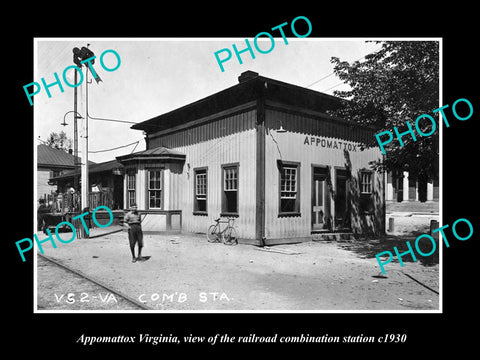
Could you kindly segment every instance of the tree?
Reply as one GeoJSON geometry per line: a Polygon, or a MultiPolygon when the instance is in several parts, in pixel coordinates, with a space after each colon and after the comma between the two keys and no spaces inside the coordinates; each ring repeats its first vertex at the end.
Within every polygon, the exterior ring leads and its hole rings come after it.
{"type": "Polygon", "coordinates": [[[68,152],[72,147],[72,139],[68,138],[65,132],[61,131],[60,133],[56,133],[54,132],[50,133],[45,144],[56,149],[60,149],[68,152]]]}
{"type": "MultiPolygon", "coordinates": [[[[334,91],[334,95],[345,99],[345,106],[330,113],[352,121],[362,126],[373,128],[376,133],[388,130],[392,132],[395,125],[400,133],[407,131],[406,121],[415,128],[415,119],[424,113],[433,116],[438,124],[438,115],[431,112],[439,107],[439,41],[376,41],[382,45],[380,50],[366,56],[364,62],[356,61],[351,64],[336,57],[332,57],[331,61],[334,65],[334,72],[342,80],[351,87],[351,91],[334,91]]],[[[401,148],[398,141],[392,141],[386,148],[387,153],[383,161],[372,162],[372,168],[380,170],[407,170],[419,179],[434,178],[438,176],[439,148],[438,127],[437,131],[429,137],[417,137],[416,143],[408,134],[401,138],[405,145],[401,148]]],[[[429,133],[433,125],[429,121],[418,122],[422,132],[429,133]]],[[[373,134],[370,141],[361,145],[365,148],[379,146],[373,134]]]]}

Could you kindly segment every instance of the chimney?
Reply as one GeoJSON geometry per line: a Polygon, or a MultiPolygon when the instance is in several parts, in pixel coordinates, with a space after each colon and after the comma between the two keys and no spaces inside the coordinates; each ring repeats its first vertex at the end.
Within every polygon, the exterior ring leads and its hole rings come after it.
{"type": "Polygon", "coordinates": [[[73,154],[73,150],[70,148],[69,150],[68,148],[68,152],[71,156],[73,154]]]}
{"type": "Polygon", "coordinates": [[[241,74],[238,78],[239,83],[242,83],[257,77],[260,75],[256,72],[248,70],[242,73],[241,74]]]}

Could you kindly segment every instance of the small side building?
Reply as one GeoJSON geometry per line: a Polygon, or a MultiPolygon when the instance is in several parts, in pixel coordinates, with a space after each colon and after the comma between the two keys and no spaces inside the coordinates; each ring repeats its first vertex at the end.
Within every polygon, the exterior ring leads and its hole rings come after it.
{"type": "MultiPolygon", "coordinates": [[[[124,169],[121,163],[114,159],[100,163],[93,163],[89,165],[88,173],[89,175],[89,187],[88,191],[89,197],[89,206],[92,210],[101,205],[109,207],[112,210],[120,210],[124,208],[123,201],[123,178],[124,169]]],[[[81,168],[78,169],[67,171],[57,176],[51,178],[50,182],[56,184],[59,193],[66,193],[74,182],[74,178],[81,179],[81,168]]],[[[74,190],[80,193],[81,187],[81,181],[79,181],[79,188],[74,190]]]]}
{"type": "Polygon", "coordinates": [[[56,184],[49,179],[60,175],[75,168],[75,157],[72,152],[68,152],[48,146],[44,144],[37,145],[37,196],[46,200],[52,193],[57,191],[56,184]]]}
{"type": "Polygon", "coordinates": [[[131,128],[145,131],[147,150],[116,158],[125,166],[124,201],[126,205],[136,202],[140,211],[147,213],[143,225],[145,232],[181,229],[186,232],[204,233],[218,216],[235,218],[236,233],[239,241],[260,245],[306,241],[324,234],[346,233],[361,234],[383,233],[385,229],[384,175],[370,169],[369,162],[382,158],[379,148],[362,149],[359,143],[374,136],[374,131],[356,125],[346,120],[327,115],[327,110],[342,106],[342,99],[315,91],[261,76],[248,70],[240,76],[238,84],[195,102],[135,125],[131,128]]]}

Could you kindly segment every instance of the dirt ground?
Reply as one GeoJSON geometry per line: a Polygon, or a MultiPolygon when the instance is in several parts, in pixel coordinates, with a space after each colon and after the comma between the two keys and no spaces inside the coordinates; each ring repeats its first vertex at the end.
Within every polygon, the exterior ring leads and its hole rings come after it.
{"type": "MultiPolygon", "coordinates": [[[[404,257],[404,268],[396,261],[385,266],[387,278],[378,277],[381,272],[374,254],[387,250],[393,251],[393,245],[401,250],[405,240],[393,237],[377,240],[360,240],[344,242],[308,242],[296,244],[274,246],[264,249],[249,245],[230,246],[207,242],[205,235],[188,234],[168,235],[144,235],[145,247],[142,255],[151,256],[148,261],[132,263],[126,232],[117,232],[88,239],[77,239],[67,244],[58,244],[55,250],[45,243],[45,255],[103,282],[156,310],[223,311],[241,310],[250,311],[340,311],[375,310],[438,311],[440,302],[438,252],[427,258],[420,258],[414,263],[409,255],[404,257]],[[426,286],[414,281],[412,277],[426,286]]],[[[65,284],[60,276],[53,280],[45,273],[38,271],[38,296],[51,301],[50,308],[54,307],[56,287],[61,287],[63,292],[70,286],[72,292],[76,291],[75,284],[65,284]]]]}
{"type": "Polygon", "coordinates": [[[37,306],[38,310],[72,311],[81,310],[109,311],[130,310],[139,310],[139,307],[125,299],[88,280],[50,262],[38,256],[37,261],[37,268],[38,276],[41,281],[39,284],[40,291],[37,297],[37,306]]]}

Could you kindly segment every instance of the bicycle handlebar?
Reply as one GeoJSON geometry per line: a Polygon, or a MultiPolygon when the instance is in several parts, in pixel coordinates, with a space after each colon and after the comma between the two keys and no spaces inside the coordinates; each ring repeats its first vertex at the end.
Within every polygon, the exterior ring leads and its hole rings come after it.
{"type": "Polygon", "coordinates": [[[220,217],[214,220],[215,222],[220,223],[229,223],[231,221],[235,221],[235,217],[228,217],[227,215],[226,220],[221,221],[222,217],[220,217]]]}

